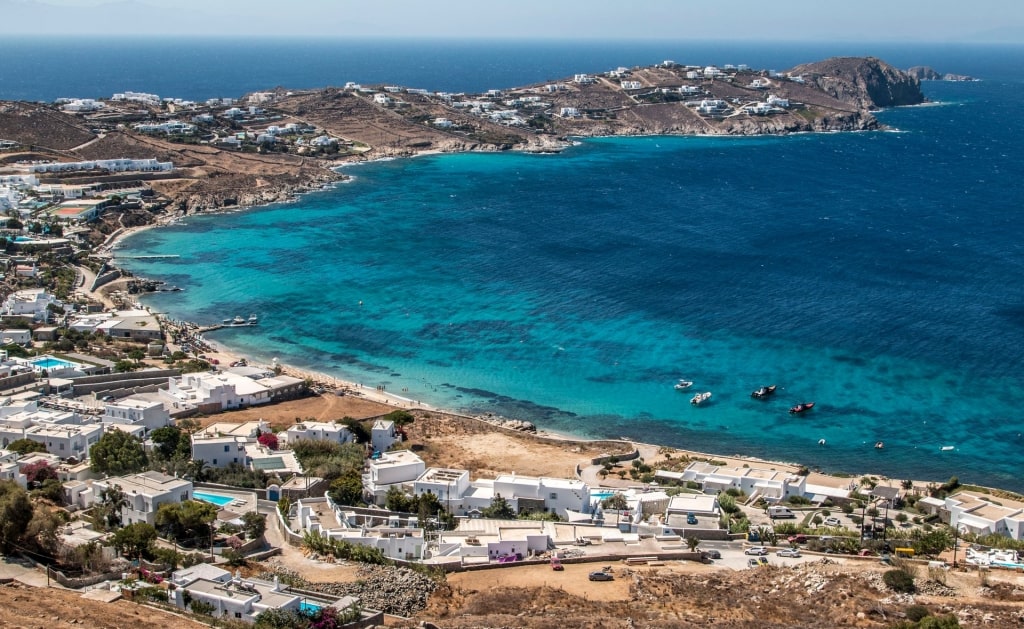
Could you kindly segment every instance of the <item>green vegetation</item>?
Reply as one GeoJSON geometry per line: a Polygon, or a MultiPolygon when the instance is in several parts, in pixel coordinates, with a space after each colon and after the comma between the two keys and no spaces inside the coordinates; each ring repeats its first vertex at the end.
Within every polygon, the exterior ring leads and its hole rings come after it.
{"type": "Polygon", "coordinates": [[[891,590],[901,593],[912,593],[916,591],[916,587],[913,573],[907,568],[901,567],[886,571],[883,575],[883,581],[891,590]]]}
{"type": "Polygon", "coordinates": [[[118,430],[107,432],[90,449],[90,469],[96,473],[117,476],[139,472],[145,469],[147,464],[147,458],[141,441],[128,433],[118,430]]]}
{"type": "Polygon", "coordinates": [[[123,556],[135,558],[141,557],[152,558],[152,546],[157,537],[157,531],[153,526],[146,523],[132,523],[116,531],[112,539],[112,544],[123,556]]]}
{"type": "Polygon", "coordinates": [[[381,550],[367,546],[347,542],[327,537],[315,532],[305,532],[303,536],[303,546],[313,552],[323,556],[330,556],[340,560],[350,560],[365,563],[380,565],[388,565],[392,563],[381,550]]]}
{"type": "Polygon", "coordinates": [[[213,504],[192,500],[188,500],[180,503],[167,503],[160,505],[156,515],[156,527],[164,537],[174,540],[180,544],[196,547],[209,543],[212,533],[210,525],[217,517],[217,509],[213,504]]]}
{"type": "Polygon", "coordinates": [[[19,439],[10,443],[5,449],[16,452],[21,455],[24,455],[35,452],[46,452],[46,446],[42,443],[27,439],[19,439]]]}

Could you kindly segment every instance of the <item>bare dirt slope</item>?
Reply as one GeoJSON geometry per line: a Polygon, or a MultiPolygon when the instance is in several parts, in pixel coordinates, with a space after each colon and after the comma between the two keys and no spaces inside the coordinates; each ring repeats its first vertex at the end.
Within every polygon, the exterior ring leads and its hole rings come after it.
{"type": "Polygon", "coordinates": [[[35,588],[13,583],[0,587],[0,626],[9,629],[77,629],[84,627],[95,629],[166,629],[170,627],[186,629],[200,629],[206,626],[181,617],[123,600],[112,603],[105,603],[82,598],[79,592],[55,589],[35,588]]]}
{"type": "Polygon", "coordinates": [[[949,587],[919,579],[922,594],[897,595],[884,588],[879,567],[859,565],[809,564],[792,568],[769,567],[739,571],[675,562],[660,566],[630,568],[615,564],[613,582],[588,582],[588,565],[567,566],[565,572],[553,572],[546,565],[449,575],[448,586],[436,591],[427,610],[418,616],[446,628],[493,627],[521,627],[534,629],[714,627],[751,628],[888,627],[903,619],[911,605],[922,605],[933,615],[955,614],[962,626],[1019,627],[1024,591],[1004,582],[980,588],[976,575],[949,575],[949,587]]]}

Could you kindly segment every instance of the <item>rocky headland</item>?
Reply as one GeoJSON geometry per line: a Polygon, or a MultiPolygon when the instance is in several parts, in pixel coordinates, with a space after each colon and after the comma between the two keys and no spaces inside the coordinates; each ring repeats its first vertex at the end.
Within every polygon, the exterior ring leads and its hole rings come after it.
{"type": "Polygon", "coordinates": [[[215,106],[127,108],[113,101],[97,112],[67,113],[57,105],[0,101],[0,138],[15,145],[0,155],[0,172],[16,172],[19,164],[34,161],[74,161],[120,158],[153,158],[174,163],[173,172],[112,176],[96,172],[39,175],[42,183],[123,183],[130,180],[152,189],[158,202],[151,207],[180,215],[282,201],[345,178],[333,168],[348,162],[425,153],[518,150],[554,153],[569,145],[572,137],[624,135],[759,135],[804,132],[876,130],[882,127],[872,113],[876,109],[924,102],[918,75],[900,70],[876,58],[835,58],[799,66],[780,73],[742,68],[685,66],[669,62],[647,67],[623,68],[591,76],[578,75],[558,81],[472,95],[440,93],[386,86],[352,86],[296,91],[280,88],[243,97],[238,103],[259,103],[259,115],[238,118],[215,106]],[[336,144],[329,152],[293,140],[268,143],[255,140],[271,125],[313,129],[336,144]],[[140,122],[201,119],[195,135],[177,136],[141,132],[134,127],[140,122]],[[225,144],[233,136],[247,138],[243,143],[225,144]]]}
{"type": "Polygon", "coordinates": [[[949,73],[940,73],[928,66],[916,66],[909,68],[906,73],[920,80],[940,81],[967,82],[979,80],[968,75],[964,75],[949,73]]]}

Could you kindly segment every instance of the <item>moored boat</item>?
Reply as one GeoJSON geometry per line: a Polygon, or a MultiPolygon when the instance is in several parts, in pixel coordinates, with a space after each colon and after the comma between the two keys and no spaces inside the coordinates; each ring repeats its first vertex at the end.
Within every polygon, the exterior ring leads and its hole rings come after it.
{"type": "Polygon", "coordinates": [[[708,401],[712,397],[712,393],[709,391],[695,394],[691,400],[691,404],[696,405],[700,405],[708,401]]]}
{"type": "Polygon", "coordinates": [[[673,386],[677,390],[685,390],[690,388],[693,384],[693,382],[687,380],[681,379],[673,386]]]}
{"type": "Polygon", "coordinates": [[[814,407],[815,402],[803,402],[805,403],[800,403],[794,406],[789,409],[789,413],[793,414],[797,414],[805,412],[810,409],[814,407]]]}
{"type": "Polygon", "coordinates": [[[777,387],[773,384],[774,385],[763,386],[759,388],[751,393],[751,397],[757,399],[766,399],[775,393],[777,387]]]}
{"type": "Polygon", "coordinates": [[[258,316],[255,314],[251,314],[248,319],[248,324],[251,325],[257,325],[258,323],[258,316]]]}

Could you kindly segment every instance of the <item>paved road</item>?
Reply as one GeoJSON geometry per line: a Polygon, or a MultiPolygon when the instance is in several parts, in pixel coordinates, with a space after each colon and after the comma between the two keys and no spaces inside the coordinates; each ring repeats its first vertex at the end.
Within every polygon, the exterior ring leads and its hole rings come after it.
{"type": "MultiPolygon", "coordinates": [[[[702,541],[698,549],[703,551],[712,550],[718,550],[723,558],[714,560],[713,564],[735,570],[750,569],[748,562],[753,556],[744,554],[745,548],[749,547],[740,542],[708,541],[702,541]]],[[[767,557],[770,564],[778,566],[792,566],[803,563],[820,561],[824,556],[818,554],[810,554],[804,553],[800,558],[780,557],[776,555],[777,548],[770,548],[767,557]]],[[[830,556],[829,559],[838,563],[845,563],[844,559],[835,558],[830,556]]]]}

